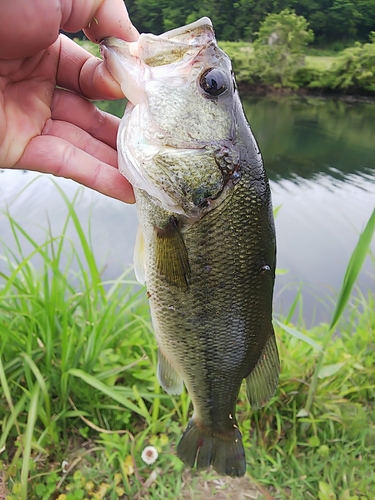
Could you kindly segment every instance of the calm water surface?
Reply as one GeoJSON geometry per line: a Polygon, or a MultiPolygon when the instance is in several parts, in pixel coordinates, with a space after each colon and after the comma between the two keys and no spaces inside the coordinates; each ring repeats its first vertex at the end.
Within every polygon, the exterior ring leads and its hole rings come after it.
{"type": "MultiPolygon", "coordinates": [[[[347,102],[314,98],[264,98],[246,97],[243,101],[246,114],[262,151],[272,190],[274,207],[280,207],[276,219],[278,243],[278,267],[288,272],[278,275],[276,283],[275,312],[287,313],[297,293],[301,289],[303,301],[299,307],[307,324],[329,320],[332,309],[332,302],[341,284],[348,260],[361,231],[375,207],[375,103],[347,102]]],[[[135,208],[110,199],[63,179],[57,179],[71,199],[76,196],[76,210],[91,239],[93,247],[105,279],[113,279],[131,265],[134,240],[137,226],[135,208]]],[[[4,247],[15,248],[14,236],[4,213],[5,209],[41,244],[50,230],[55,237],[59,235],[67,215],[67,209],[50,176],[14,171],[0,173],[0,253],[4,253],[4,247]]],[[[374,269],[369,258],[358,281],[362,291],[375,290],[374,269]]],[[[124,103],[103,103],[113,113],[122,114],[124,103]]],[[[72,225],[68,230],[69,242],[79,249],[78,240],[72,225]]],[[[26,241],[22,240],[25,255],[32,248],[26,241]]],[[[371,247],[375,253],[375,241],[371,247]]]]}

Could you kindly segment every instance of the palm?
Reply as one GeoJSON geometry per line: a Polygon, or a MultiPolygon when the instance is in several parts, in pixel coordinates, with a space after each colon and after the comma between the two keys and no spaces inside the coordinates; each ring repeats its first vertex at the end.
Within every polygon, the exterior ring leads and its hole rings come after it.
{"type": "Polygon", "coordinates": [[[0,58],[0,165],[4,168],[17,168],[49,173],[70,178],[110,196],[129,202],[133,201],[132,189],[124,177],[120,175],[116,167],[117,163],[115,146],[118,118],[101,112],[91,103],[78,93],[84,85],[85,79],[80,77],[86,73],[86,93],[94,97],[106,94],[105,83],[101,76],[102,66],[96,58],[92,58],[76,44],[65,38],[59,38],[54,44],[32,57],[8,61],[0,58]],[[71,91],[56,88],[57,83],[71,91]],[[73,62],[80,59],[80,64],[74,66],[73,62]],[[98,86],[103,86],[104,90],[97,90],[96,81],[98,86]]]}
{"type": "Polygon", "coordinates": [[[51,116],[51,106],[53,94],[55,87],[58,58],[57,43],[48,49],[30,58],[21,59],[14,61],[0,60],[0,164],[6,167],[16,166],[31,139],[41,134],[46,123],[51,116]]]}

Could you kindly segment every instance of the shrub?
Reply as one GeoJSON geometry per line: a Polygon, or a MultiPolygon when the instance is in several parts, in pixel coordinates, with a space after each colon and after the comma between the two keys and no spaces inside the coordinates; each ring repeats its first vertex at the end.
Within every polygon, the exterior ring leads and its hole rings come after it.
{"type": "Polygon", "coordinates": [[[338,58],[330,73],[328,84],[330,88],[337,89],[348,90],[346,89],[361,90],[375,92],[375,32],[372,31],[371,42],[363,44],[358,43],[353,47],[345,49],[338,58]]]}
{"type": "Polygon", "coordinates": [[[276,87],[297,87],[293,79],[296,73],[304,64],[304,56],[303,51],[305,46],[312,41],[314,36],[312,31],[308,27],[308,23],[304,17],[298,15],[293,11],[286,9],[278,14],[269,14],[261,25],[259,31],[257,40],[253,43],[254,51],[254,57],[251,61],[252,68],[252,72],[267,84],[273,85],[276,87]]]}

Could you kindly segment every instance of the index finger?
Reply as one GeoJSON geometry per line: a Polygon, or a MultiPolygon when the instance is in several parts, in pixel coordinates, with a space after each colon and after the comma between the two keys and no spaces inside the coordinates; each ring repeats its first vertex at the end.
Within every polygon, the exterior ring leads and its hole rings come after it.
{"type": "Polygon", "coordinates": [[[131,22],[123,0],[96,0],[92,1],[88,12],[86,11],[88,3],[81,3],[76,0],[73,0],[73,5],[68,17],[61,26],[64,30],[73,32],[78,31],[83,28],[86,35],[93,42],[98,43],[104,38],[108,36],[113,36],[128,41],[134,41],[138,38],[139,34],[137,30],[131,22]],[[84,18],[86,21],[83,25],[84,18]]]}
{"type": "Polygon", "coordinates": [[[124,97],[119,85],[110,74],[102,60],[92,55],[72,40],[61,34],[56,44],[60,43],[60,54],[56,77],[56,82],[58,86],[84,96],[89,99],[97,100],[110,99],[119,99],[124,97]]]}

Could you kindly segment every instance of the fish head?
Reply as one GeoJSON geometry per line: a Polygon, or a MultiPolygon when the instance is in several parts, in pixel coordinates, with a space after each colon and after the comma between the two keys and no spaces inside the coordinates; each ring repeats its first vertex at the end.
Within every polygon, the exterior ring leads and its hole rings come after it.
{"type": "Polygon", "coordinates": [[[158,200],[162,207],[168,211],[195,216],[209,205],[211,200],[216,199],[223,190],[238,163],[238,153],[234,145],[237,128],[236,112],[240,106],[230,59],[217,45],[211,21],[206,17],[189,25],[169,31],[158,36],[151,34],[141,34],[137,42],[127,42],[113,38],[104,39],[101,44],[101,52],[112,75],[120,85],[129,102],[118,133],[119,170],[137,188],[142,189],[158,200]]]}

